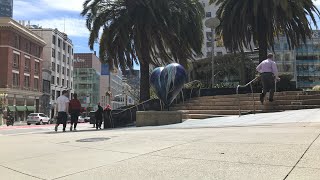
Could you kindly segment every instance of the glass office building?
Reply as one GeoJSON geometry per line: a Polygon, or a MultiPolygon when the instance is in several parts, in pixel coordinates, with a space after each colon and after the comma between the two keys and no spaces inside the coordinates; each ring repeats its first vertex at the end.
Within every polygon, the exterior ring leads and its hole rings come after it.
{"type": "Polygon", "coordinates": [[[314,30],[312,38],[307,40],[306,44],[303,44],[299,47],[294,50],[289,50],[286,38],[284,37],[280,37],[279,41],[275,43],[275,57],[280,74],[285,73],[294,75],[293,81],[295,81],[298,88],[306,89],[310,89],[315,86],[320,84],[320,30],[314,30]]]}
{"type": "Polygon", "coordinates": [[[80,100],[82,107],[84,107],[88,108],[88,107],[93,110],[99,102],[100,92],[100,73],[95,70],[96,69],[90,68],[75,68],[74,71],[74,83],[75,91],[78,95],[78,99],[80,100]]]}

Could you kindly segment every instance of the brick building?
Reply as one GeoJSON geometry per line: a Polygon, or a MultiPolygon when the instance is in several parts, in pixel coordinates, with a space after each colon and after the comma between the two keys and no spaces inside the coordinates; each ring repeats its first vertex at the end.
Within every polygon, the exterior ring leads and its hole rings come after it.
{"type": "Polygon", "coordinates": [[[10,111],[14,114],[16,121],[25,121],[28,113],[33,112],[39,112],[39,99],[42,94],[42,78],[43,48],[46,44],[44,40],[35,34],[27,28],[10,18],[4,17],[0,17],[0,59],[1,63],[0,70],[0,86],[1,104],[5,109],[6,111],[10,111]]]}

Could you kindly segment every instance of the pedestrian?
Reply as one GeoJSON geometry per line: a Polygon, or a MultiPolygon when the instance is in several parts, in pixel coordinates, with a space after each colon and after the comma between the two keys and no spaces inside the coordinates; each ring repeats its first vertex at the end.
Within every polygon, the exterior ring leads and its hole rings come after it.
{"type": "Polygon", "coordinates": [[[78,129],[76,129],[78,121],[79,116],[81,111],[81,104],[79,100],[77,99],[77,95],[75,92],[73,95],[73,99],[70,101],[69,106],[69,111],[71,115],[71,121],[70,130],[71,132],[73,128],[75,132],[78,129]]]}
{"type": "Polygon", "coordinates": [[[63,132],[65,132],[66,128],[67,121],[68,117],[69,101],[69,92],[67,90],[63,90],[62,93],[62,95],[57,98],[56,103],[56,108],[57,120],[55,128],[56,133],[58,130],[58,126],[61,124],[63,124],[63,132]]]}
{"type": "Polygon", "coordinates": [[[96,123],[96,129],[99,129],[97,128],[101,129],[102,120],[103,116],[103,109],[100,105],[100,103],[98,103],[98,108],[95,113],[96,123]]]}
{"type": "Polygon", "coordinates": [[[111,113],[112,109],[110,105],[108,103],[104,109],[104,129],[107,129],[108,127],[112,128],[113,126],[112,118],[111,113]]]}
{"type": "Polygon", "coordinates": [[[270,53],[267,55],[267,59],[263,61],[258,65],[256,69],[261,75],[261,80],[263,88],[262,92],[260,95],[260,100],[262,104],[263,104],[266,93],[269,92],[269,102],[273,102],[274,99],[273,98],[275,90],[275,80],[279,81],[280,79],[278,76],[278,71],[276,63],[274,61],[274,57],[272,53],[270,53]]]}

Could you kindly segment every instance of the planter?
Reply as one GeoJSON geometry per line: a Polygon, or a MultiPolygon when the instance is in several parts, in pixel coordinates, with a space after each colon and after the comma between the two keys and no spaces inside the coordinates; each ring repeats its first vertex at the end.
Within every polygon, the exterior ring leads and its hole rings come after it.
{"type": "Polygon", "coordinates": [[[148,126],[157,126],[173,124],[180,123],[182,122],[182,117],[183,113],[180,111],[138,111],[136,115],[136,125],[137,127],[148,126]]]}

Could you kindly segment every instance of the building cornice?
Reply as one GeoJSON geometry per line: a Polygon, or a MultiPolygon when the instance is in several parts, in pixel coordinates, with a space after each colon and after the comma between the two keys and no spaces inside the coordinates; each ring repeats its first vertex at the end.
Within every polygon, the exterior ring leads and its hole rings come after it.
{"type": "Polygon", "coordinates": [[[0,27],[5,28],[12,28],[16,30],[21,33],[37,42],[43,46],[47,45],[46,44],[46,42],[39,36],[34,33],[26,27],[23,26],[14,20],[10,18],[6,17],[0,17],[0,27]]]}

